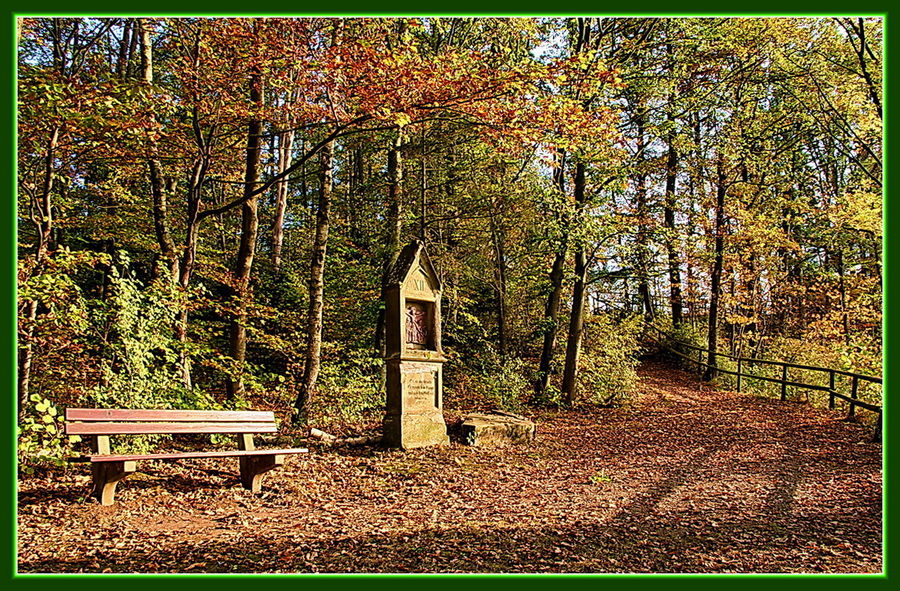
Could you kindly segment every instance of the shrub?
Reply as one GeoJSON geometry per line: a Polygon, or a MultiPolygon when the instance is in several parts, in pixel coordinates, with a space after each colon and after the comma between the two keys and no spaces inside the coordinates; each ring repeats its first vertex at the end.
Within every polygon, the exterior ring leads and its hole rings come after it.
{"type": "Polygon", "coordinates": [[[95,311],[95,324],[105,332],[106,344],[103,353],[101,383],[94,389],[93,398],[98,406],[129,408],[195,408],[208,406],[214,402],[198,389],[187,390],[180,375],[179,345],[173,336],[178,306],[174,288],[160,281],[145,287],[127,272],[127,258],[120,254],[123,270],[113,267],[110,278],[111,287],[109,299],[95,311]]]}
{"type": "Polygon", "coordinates": [[[37,466],[50,465],[62,467],[67,465],[64,456],[70,451],[70,445],[81,440],[79,436],[64,437],[63,419],[58,410],[49,400],[33,393],[26,404],[19,423],[17,436],[18,440],[17,450],[20,467],[25,474],[32,474],[37,466]]]}
{"type": "MultiPolygon", "coordinates": [[[[105,341],[101,361],[101,382],[93,389],[91,397],[95,406],[101,408],[208,409],[222,408],[211,396],[199,388],[188,389],[183,382],[179,356],[179,344],[174,337],[174,326],[179,305],[174,287],[162,281],[157,281],[146,287],[129,275],[128,260],[124,253],[118,253],[119,264],[111,269],[109,298],[94,310],[94,324],[101,331],[105,341]]],[[[150,443],[165,439],[157,434],[127,438],[126,448],[137,451],[148,449],[150,443]]]]}
{"type": "Polygon", "coordinates": [[[487,348],[482,352],[472,355],[464,365],[455,360],[448,365],[450,380],[445,380],[445,399],[452,406],[457,408],[486,410],[495,409],[513,412],[520,411],[532,392],[532,385],[529,379],[529,373],[524,361],[516,357],[501,358],[493,349],[487,348]]]}
{"type": "Polygon", "coordinates": [[[589,316],[585,324],[584,349],[580,360],[579,381],[583,399],[602,406],[619,405],[627,401],[637,384],[637,376],[636,369],[641,348],[638,339],[642,327],[640,315],[629,316],[616,323],[608,314],[589,316]]]}
{"type": "MultiPolygon", "coordinates": [[[[350,349],[341,351],[340,357],[330,355],[330,349],[339,347],[332,343],[323,343],[323,360],[317,382],[312,421],[323,427],[343,424],[382,416],[385,408],[385,398],[381,382],[383,360],[367,350],[350,349]]],[[[297,389],[289,387],[285,390],[295,395],[297,389]]]]}
{"type": "Polygon", "coordinates": [[[527,370],[523,361],[515,357],[511,357],[504,360],[497,359],[479,375],[476,381],[476,388],[481,396],[490,404],[498,409],[508,411],[519,411],[531,392],[532,387],[527,377],[527,370]]]}

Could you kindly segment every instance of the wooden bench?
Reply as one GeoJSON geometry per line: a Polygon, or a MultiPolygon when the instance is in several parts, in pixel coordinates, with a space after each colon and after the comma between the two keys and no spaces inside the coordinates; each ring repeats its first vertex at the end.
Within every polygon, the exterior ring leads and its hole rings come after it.
{"type": "Polygon", "coordinates": [[[117,482],[134,472],[138,460],[175,460],[193,458],[239,458],[240,477],[243,487],[255,493],[260,491],[262,474],[283,464],[285,455],[309,452],[306,448],[258,450],[254,446],[253,433],[277,433],[274,412],[256,411],[214,411],[91,409],[68,408],[65,412],[67,435],[90,436],[93,453],[71,460],[91,463],[93,483],[92,494],[104,505],[113,505],[117,482]],[[110,451],[110,436],[126,434],[233,434],[237,436],[238,450],[223,451],[115,455],[110,451]]]}

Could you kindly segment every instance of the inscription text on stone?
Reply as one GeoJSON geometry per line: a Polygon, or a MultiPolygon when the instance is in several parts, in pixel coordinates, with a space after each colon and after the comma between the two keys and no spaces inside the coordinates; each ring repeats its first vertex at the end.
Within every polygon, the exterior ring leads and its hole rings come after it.
{"type": "Polygon", "coordinates": [[[403,370],[403,378],[406,402],[407,408],[411,410],[429,410],[436,408],[436,395],[437,391],[436,378],[436,372],[433,368],[417,366],[403,370]]]}

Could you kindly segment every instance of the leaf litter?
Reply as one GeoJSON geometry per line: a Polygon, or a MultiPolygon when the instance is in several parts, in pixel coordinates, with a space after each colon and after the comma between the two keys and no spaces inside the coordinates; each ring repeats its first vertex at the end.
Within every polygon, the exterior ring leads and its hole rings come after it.
{"type": "Polygon", "coordinates": [[[176,463],[145,463],[119,486],[116,505],[104,508],[91,498],[83,467],[23,477],[19,483],[18,526],[18,571],[33,573],[265,572],[269,573],[532,572],[793,572],[876,573],[882,570],[882,447],[868,442],[865,428],[829,411],[730,392],[704,389],[688,374],[651,360],[641,367],[640,395],[630,407],[535,411],[538,439],[524,446],[472,448],[460,444],[401,452],[373,446],[313,449],[309,455],[288,457],[285,466],[268,474],[258,497],[240,487],[236,467],[210,459],[176,463]]]}

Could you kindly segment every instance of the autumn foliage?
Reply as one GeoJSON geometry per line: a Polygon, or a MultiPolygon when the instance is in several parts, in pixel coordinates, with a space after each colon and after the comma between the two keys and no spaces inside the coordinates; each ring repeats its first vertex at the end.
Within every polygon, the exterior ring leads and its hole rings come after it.
{"type": "Polygon", "coordinates": [[[63,405],[134,405],[273,408],[290,417],[303,405],[304,420],[324,426],[381,418],[380,297],[382,277],[403,242],[423,238],[443,278],[448,406],[622,404],[635,386],[641,317],[709,348],[872,373],[881,372],[882,240],[882,31],[880,18],[814,18],[667,19],[647,18],[514,19],[468,18],[27,18],[18,20],[19,409],[24,438],[41,448],[60,443],[53,416],[63,405]]]}

